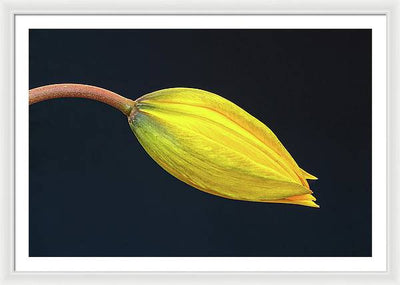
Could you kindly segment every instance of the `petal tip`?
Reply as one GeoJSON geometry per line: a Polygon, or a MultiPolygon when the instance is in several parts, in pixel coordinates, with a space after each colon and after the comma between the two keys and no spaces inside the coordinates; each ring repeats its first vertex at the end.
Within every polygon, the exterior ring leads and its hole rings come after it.
{"type": "Polygon", "coordinates": [[[305,179],[312,180],[317,180],[319,179],[315,176],[309,173],[302,169],[301,170],[301,171],[305,179]]]}

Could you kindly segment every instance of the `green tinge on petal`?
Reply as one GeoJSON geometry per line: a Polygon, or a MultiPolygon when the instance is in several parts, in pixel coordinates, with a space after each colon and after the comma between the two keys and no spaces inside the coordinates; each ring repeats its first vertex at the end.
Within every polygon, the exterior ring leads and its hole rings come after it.
{"type": "Polygon", "coordinates": [[[252,201],[289,203],[309,206],[316,205],[307,194],[312,193],[306,181],[311,175],[300,169],[296,163],[272,132],[265,125],[231,102],[217,95],[202,90],[186,88],[173,88],[154,92],[144,96],[137,100],[137,111],[130,125],[138,140],[153,159],[168,172],[177,178],[196,188],[212,194],[228,198],[252,201]],[[297,196],[302,197],[297,199],[289,199],[297,196]]]}

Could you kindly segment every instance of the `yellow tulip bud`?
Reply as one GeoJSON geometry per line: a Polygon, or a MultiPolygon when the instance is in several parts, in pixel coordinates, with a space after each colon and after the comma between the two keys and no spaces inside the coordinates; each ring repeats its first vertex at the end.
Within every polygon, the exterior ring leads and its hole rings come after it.
{"type": "Polygon", "coordinates": [[[177,178],[193,187],[211,194],[237,200],[295,204],[313,207],[319,207],[316,203],[306,179],[317,179],[300,168],[272,131],[264,124],[233,103],[215,94],[198,89],[184,88],[171,88],[154,92],[141,97],[135,101],[134,109],[128,119],[131,128],[141,144],[150,156],[164,169],[177,178]]]}

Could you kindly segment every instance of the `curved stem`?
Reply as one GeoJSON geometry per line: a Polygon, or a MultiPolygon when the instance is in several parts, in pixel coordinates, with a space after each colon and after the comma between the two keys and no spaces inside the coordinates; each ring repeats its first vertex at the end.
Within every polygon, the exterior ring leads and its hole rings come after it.
{"type": "Polygon", "coordinates": [[[80,84],[71,84],[58,84],[48,85],[36,88],[29,90],[29,105],[37,103],[43,101],[51,99],[62,98],[83,98],[97,101],[102,102],[111,106],[119,110],[128,117],[135,107],[136,102],[132,100],[119,95],[111,91],[101,88],[93,86],[80,84]]]}

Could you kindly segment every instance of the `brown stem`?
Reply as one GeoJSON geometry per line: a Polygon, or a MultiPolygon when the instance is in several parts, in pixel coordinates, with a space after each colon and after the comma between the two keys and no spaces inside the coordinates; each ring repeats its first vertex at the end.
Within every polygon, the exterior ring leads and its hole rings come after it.
{"type": "Polygon", "coordinates": [[[136,102],[132,100],[119,95],[111,91],[101,88],[93,86],[80,84],[56,84],[52,85],[48,85],[36,88],[29,90],[29,105],[37,103],[43,101],[51,99],[62,98],[84,98],[97,101],[102,102],[111,106],[119,110],[124,114],[128,116],[135,107],[136,102]]]}

